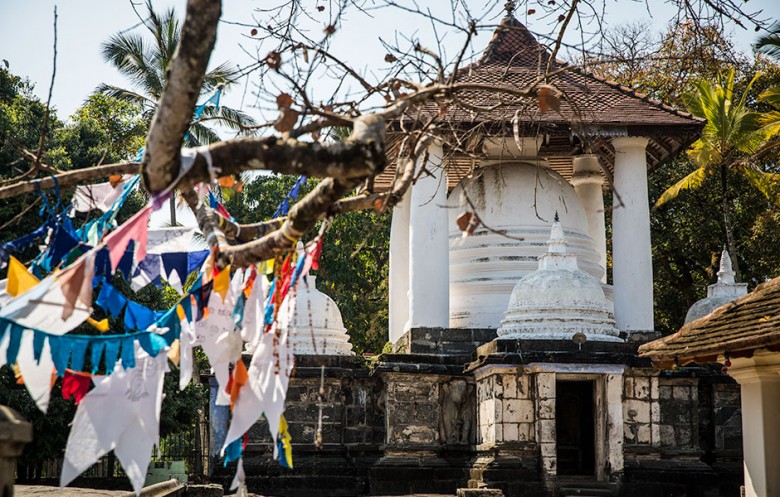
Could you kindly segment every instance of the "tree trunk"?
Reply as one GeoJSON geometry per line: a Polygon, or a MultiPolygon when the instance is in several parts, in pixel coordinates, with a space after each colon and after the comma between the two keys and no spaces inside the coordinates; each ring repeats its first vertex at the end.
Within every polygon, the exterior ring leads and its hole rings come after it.
{"type": "Polygon", "coordinates": [[[720,169],[721,179],[721,190],[722,211],[724,223],[724,232],[725,232],[727,248],[731,257],[736,282],[742,282],[741,272],[738,260],[738,255],[733,230],[730,205],[728,195],[728,184],[727,177],[728,173],[727,166],[721,165],[720,169]]]}

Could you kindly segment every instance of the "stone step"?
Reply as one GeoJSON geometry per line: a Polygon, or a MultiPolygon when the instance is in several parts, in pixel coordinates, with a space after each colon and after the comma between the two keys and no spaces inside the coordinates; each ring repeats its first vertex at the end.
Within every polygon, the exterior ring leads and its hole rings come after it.
{"type": "Polygon", "coordinates": [[[589,481],[576,481],[572,482],[558,482],[558,497],[614,497],[618,494],[616,485],[607,482],[589,481]]]}
{"type": "Polygon", "coordinates": [[[569,486],[565,487],[561,487],[558,492],[558,497],[613,497],[617,494],[612,489],[608,488],[577,487],[572,487],[569,486]]]}

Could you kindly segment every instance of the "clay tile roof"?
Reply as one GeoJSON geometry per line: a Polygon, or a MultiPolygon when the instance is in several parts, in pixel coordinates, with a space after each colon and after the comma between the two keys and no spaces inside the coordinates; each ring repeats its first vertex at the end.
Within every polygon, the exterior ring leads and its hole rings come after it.
{"type": "MultiPolygon", "coordinates": [[[[423,110],[430,115],[440,115],[450,128],[478,136],[484,134],[511,136],[515,115],[525,133],[545,135],[545,143],[539,153],[552,167],[566,178],[571,177],[573,155],[584,151],[571,144],[578,140],[589,143],[590,151],[599,155],[607,168],[613,169],[614,150],[611,144],[611,136],[646,136],[651,139],[647,149],[647,163],[652,170],[681,151],[698,138],[705,121],[636,92],[561,61],[556,61],[549,83],[562,93],[560,111],[540,112],[537,98],[518,98],[505,93],[482,89],[458,92],[456,100],[442,110],[438,102],[428,102],[423,110]]],[[[511,15],[503,18],[479,60],[458,70],[456,82],[494,85],[523,89],[536,82],[546,69],[551,54],[523,24],[511,15]]],[[[447,160],[448,186],[451,190],[480,163],[476,145],[472,154],[453,153],[447,160]]],[[[389,168],[375,179],[375,191],[385,191],[392,184],[395,174],[394,156],[389,154],[389,168]]],[[[395,131],[395,127],[390,130],[390,142],[395,131]]]]}
{"type": "Polygon", "coordinates": [[[653,359],[654,363],[666,368],[676,360],[681,366],[689,362],[716,362],[718,355],[728,351],[731,357],[750,356],[755,349],[764,348],[774,350],[780,347],[780,278],[776,278],[759,286],[751,293],[717,309],[710,314],[687,324],[674,334],[643,345],[639,349],[639,355],[653,359]]]}
{"type": "MultiPolygon", "coordinates": [[[[462,97],[468,104],[492,108],[481,113],[463,106],[453,105],[448,108],[447,118],[456,122],[495,122],[511,120],[517,110],[521,118],[530,122],[575,126],[584,124],[588,126],[641,126],[645,134],[648,127],[657,128],[657,132],[673,133],[674,128],[689,128],[690,132],[700,129],[704,121],[625,87],[605,80],[561,61],[553,63],[553,71],[562,70],[550,78],[549,83],[563,93],[560,112],[540,112],[535,98],[517,99],[504,94],[486,91],[465,92],[462,97]]],[[[507,16],[500,23],[487,47],[478,61],[459,70],[457,80],[461,83],[480,83],[523,88],[532,84],[545,72],[550,55],[546,48],[539,43],[524,25],[512,16],[507,16]]]]}

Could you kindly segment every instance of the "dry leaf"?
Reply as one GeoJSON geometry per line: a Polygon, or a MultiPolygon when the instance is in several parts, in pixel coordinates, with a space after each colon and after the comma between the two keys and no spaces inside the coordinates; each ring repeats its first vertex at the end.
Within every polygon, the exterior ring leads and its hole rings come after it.
{"type": "Polygon", "coordinates": [[[256,36],[258,32],[258,30],[253,28],[250,32],[251,36],[256,36]]]}
{"type": "Polygon", "coordinates": [[[272,51],[267,54],[265,60],[266,64],[272,69],[277,70],[281,67],[281,56],[277,51],[272,51]]]}
{"type": "Polygon", "coordinates": [[[288,107],[280,109],[280,114],[274,125],[275,129],[280,132],[287,132],[293,129],[299,118],[299,113],[295,110],[288,107]]]}
{"type": "Polygon", "coordinates": [[[293,100],[289,94],[285,93],[281,93],[281,94],[277,96],[276,100],[278,109],[282,110],[283,109],[291,107],[293,100]]]}
{"type": "Polygon", "coordinates": [[[468,236],[472,235],[480,223],[478,216],[472,212],[463,212],[456,220],[457,226],[462,232],[464,236],[468,236]]]}
{"type": "Polygon", "coordinates": [[[382,199],[377,199],[373,202],[373,206],[374,210],[378,213],[382,213],[385,209],[385,205],[382,199]]]}
{"type": "Polygon", "coordinates": [[[537,91],[538,108],[541,113],[545,113],[551,110],[556,111],[560,111],[560,94],[557,89],[551,86],[541,86],[537,91]]]}

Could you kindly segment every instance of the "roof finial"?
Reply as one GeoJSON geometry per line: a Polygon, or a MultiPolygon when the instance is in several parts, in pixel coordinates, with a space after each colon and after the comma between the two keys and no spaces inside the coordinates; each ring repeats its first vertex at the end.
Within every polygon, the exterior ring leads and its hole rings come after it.
{"type": "Polygon", "coordinates": [[[505,3],[504,7],[507,13],[507,16],[512,16],[516,6],[515,7],[515,2],[510,0],[505,3]]]}

